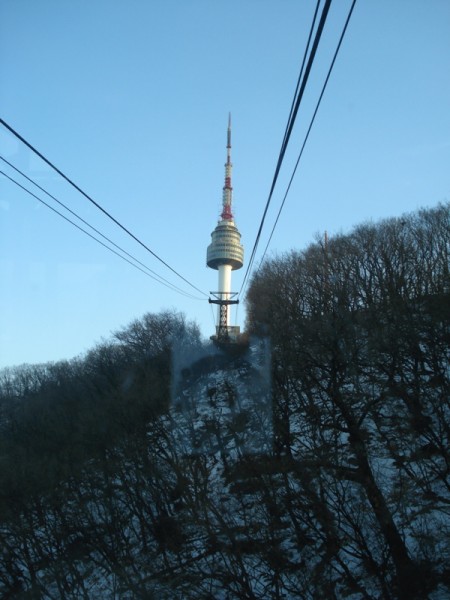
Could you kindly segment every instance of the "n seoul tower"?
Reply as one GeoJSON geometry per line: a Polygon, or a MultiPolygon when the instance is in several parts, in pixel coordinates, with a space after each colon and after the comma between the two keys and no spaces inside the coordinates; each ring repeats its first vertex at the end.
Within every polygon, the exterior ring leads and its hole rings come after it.
{"type": "Polygon", "coordinates": [[[230,316],[229,305],[238,303],[238,300],[234,300],[236,293],[231,292],[231,271],[243,267],[244,249],[240,242],[241,236],[235,224],[232,209],[232,194],[231,175],[232,171],[231,154],[231,116],[229,114],[227,134],[227,160],[225,164],[225,183],[223,189],[222,210],[217,226],[211,234],[211,243],[207,249],[207,266],[218,271],[218,292],[211,292],[213,298],[208,301],[218,305],[218,324],[216,328],[217,339],[224,341],[235,339],[239,334],[239,327],[230,327],[230,316]]]}

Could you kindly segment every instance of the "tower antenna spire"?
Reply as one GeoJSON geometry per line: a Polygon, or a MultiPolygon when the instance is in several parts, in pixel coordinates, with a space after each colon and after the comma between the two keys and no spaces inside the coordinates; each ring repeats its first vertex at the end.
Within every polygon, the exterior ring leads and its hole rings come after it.
{"type": "Polygon", "coordinates": [[[232,168],[231,157],[231,111],[228,118],[227,139],[227,159],[225,165],[225,181],[223,189],[222,210],[221,216],[222,220],[226,220],[233,221],[232,206],[232,191],[233,189],[231,183],[232,168]]]}

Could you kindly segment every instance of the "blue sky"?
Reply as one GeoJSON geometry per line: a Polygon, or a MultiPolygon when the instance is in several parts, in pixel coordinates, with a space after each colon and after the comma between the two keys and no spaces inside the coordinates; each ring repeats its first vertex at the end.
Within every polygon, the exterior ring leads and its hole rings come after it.
{"type": "MultiPolygon", "coordinates": [[[[249,257],[272,179],[315,4],[312,0],[230,0],[224,3],[207,0],[103,0],[64,2],[57,0],[4,0],[0,6],[0,115],[124,225],[192,283],[206,292],[217,288],[217,273],[205,267],[206,248],[219,213],[224,174],[227,117],[232,112],[234,212],[249,257]]],[[[350,25],[298,171],[270,247],[269,254],[304,248],[319,234],[347,232],[361,222],[395,216],[450,199],[450,3],[446,0],[358,0],[350,25]]],[[[207,301],[191,300],[165,288],[98,245],[1,176],[0,181],[0,366],[76,357],[144,313],[175,308],[198,322],[205,337],[213,332],[213,315],[207,301]]],[[[192,291],[128,237],[1,127],[0,154],[159,274],[188,291],[192,291]]],[[[264,229],[259,254],[263,250],[296,159],[350,4],[348,0],[334,0],[264,229]]],[[[233,288],[239,290],[245,269],[233,274],[233,288]]],[[[246,313],[242,304],[237,319],[242,326],[246,313]]]]}

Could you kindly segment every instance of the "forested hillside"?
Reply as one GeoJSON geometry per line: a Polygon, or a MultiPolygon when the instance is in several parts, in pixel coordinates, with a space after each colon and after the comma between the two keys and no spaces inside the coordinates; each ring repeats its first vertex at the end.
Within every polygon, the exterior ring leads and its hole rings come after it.
{"type": "Polygon", "coordinates": [[[308,249],[268,260],[252,278],[247,298],[249,347],[228,354],[201,341],[197,327],[175,312],[147,315],[123,329],[82,358],[60,363],[12,368],[0,372],[0,597],[8,598],[76,599],[80,598],[329,599],[444,600],[450,596],[450,276],[450,204],[397,219],[359,226],[352,233],[314,242],[308,249]]]}

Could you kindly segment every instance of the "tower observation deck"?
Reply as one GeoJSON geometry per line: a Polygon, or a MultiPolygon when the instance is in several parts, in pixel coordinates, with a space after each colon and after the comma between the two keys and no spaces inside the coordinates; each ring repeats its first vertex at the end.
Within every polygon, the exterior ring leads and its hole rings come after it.
{"type": "Polygon", "coordinates": [[[240,241],[242,237],[235,224],[232,209],[232,193],[231,176],[232,172],[231,153],[231,116],[229,116],[227,134],[227,160],[225,164],[225,183],[223,189],[222,210],[218,224],[211,234],[211,243],[207,249],[207,266],[218,271],[218,292],[211,292],[215,299],[209,301],[219,305],[218,316],[218,324],[216,328],[216,334],[218,338],[235,338],[239,333],[239,327],[230,327],[230,316],[228,306],[239,302],[232,299],[237,295],[231,292],[231,271],[242,268],[244,261],[244,250],[240,241]]]}

